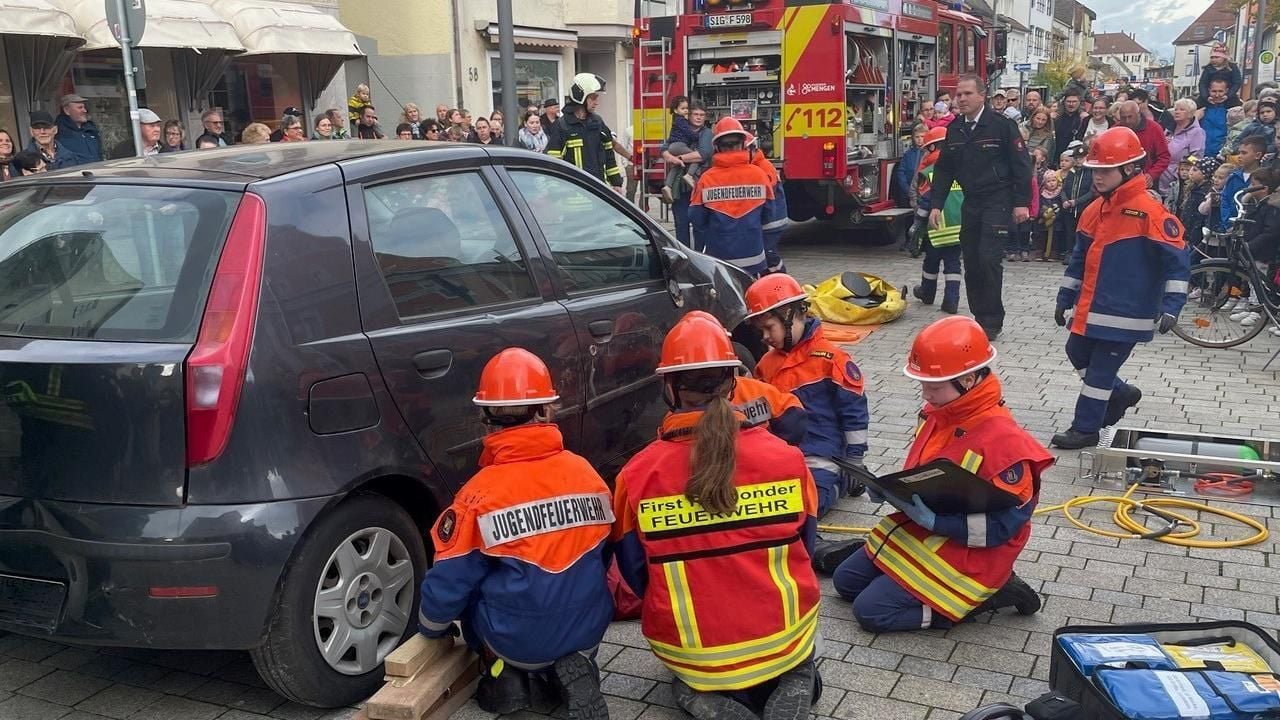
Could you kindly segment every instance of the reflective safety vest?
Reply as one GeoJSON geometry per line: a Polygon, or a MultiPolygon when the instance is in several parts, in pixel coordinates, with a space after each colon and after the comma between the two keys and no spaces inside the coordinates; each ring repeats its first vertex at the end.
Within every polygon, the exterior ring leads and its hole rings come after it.
{"type": "MultiPolygon", "coordinates": [[[[865,549],[877,567],[923,603],[954,622],[962,620],[1008,581],[1016,558],[1032,533],[1028,522],[1004,544],[991,547],[973,547],[949,537],[932,533],[899,512],[882,519],[870,533],[865,549]]],[[[942,457],[989,481],[995,487],[1015,495],[1020,505],[1033,502],[1038,494],[1041,473],[1053,463],[1054,457],[1019,426],[1002,403],[999,380],[991,374],[962,397],[943,407],[926,407],[905,466],[910,469],[942,457]],[[1030,466],[1031,473],[1018,472],[1025,462],[1030,466]]],[[[966,516],[967,524],[987,523],[987,514],[979,513],[966,516]]]]}
{"type": "MultiPolygon", "coordinates": [[[[928,230],[929,243],[935,247],[944,247],[958,244],[961,225],[961,210],[964,199],[964,193],[958,182],[953,182],[949,195],[942,209],[942,218],[939,228],[928,230]]],[[[919,197],[924,198],[929,197],[935,166],[931,163],[924,165],[923,163],[918,175],[919,181],[919,197]]]]}
{"type": "Polygon", "coordinates": [[[644,561],[643,574],[631,585],[643,594],[642,632],[661,661],[694,690],[725,691],[755,687],[792,669],[813,656],[818,627],[819,585],[810,563],[810,547],[816,526],[816,488],[799,451],[759,426],[739,430],[734,480],[738,496],[736,510],[727,514],[712,514],[684,495],[689,476],[692,430],[702,413],[681,411],[665,418],[660,438],[638,454],[622,469],[616,481],[614,538],[619,544],[619,562],[627,574],[628,559],[637,548],[644,561]]]}

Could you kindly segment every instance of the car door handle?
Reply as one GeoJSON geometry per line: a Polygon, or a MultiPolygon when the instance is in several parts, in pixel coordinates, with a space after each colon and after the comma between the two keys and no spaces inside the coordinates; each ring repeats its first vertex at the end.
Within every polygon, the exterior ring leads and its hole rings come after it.
{"type": "Polygon", "coordinates": [[[439,349],[417,353],[412,359],[414,366],[420,374],[427,378],[438,378],[448,373],[452,363],[452,352],[447,349],[439,349]]]}
{"type": "Polygon", "coordinates": [[[614,331],[614,322],[611,320],[597,320],[588,323],[588,329],[590,333],[595,339],[603,342],[611,338],[614,331]]]}

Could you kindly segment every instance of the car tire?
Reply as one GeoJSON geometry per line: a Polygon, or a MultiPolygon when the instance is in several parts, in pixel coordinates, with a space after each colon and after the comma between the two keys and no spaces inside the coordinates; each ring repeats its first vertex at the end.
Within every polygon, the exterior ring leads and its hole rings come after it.
{"type": "Polygon", "coordinates": [[[418,588],[429,562],[422,532],[402,506],[381,495],[353,495],[315,523],[287,568],[263,644],[251,651],[253,663],[266,684],[285,698],[301,704],[327,708],[349,705],[367,698],[383,684],[383,658],[417,630],[418,588]],[[322,638],[328,641],[336,666],[321,651],[322,638]],[[321,607],[322,603],[341,620],[333,621],[321,607]],[[403,620],[405,628],[397,634],[393,630],[403,620]],[[412,563],[407,571],[402,562],[412,563]]]}
{"type": "Polygon", "coordinates": [[[758,360],[753,352],[741,343],[734,341],[733,347],[739,360],[746,369],[749,375],[754,375],[755,370],[758,360]]]}

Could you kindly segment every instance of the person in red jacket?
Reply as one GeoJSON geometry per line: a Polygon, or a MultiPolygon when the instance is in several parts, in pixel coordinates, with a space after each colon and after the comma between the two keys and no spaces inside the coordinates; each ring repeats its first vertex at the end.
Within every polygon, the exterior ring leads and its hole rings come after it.
{"type": "Polygon", "coordinates": [[[667,333],[658,370],[671,414],[664,419],[657,440],[634,456],[617,475],[614,499],[614,548],[623,575],[643,601],[641,631],[656,655],[674,674],[673,689],[676,702],[698,720],[797,720],[807,717],[819,683],[814,657],[818,626],[819,584],[809,564],[816,533],[816,491],[801,452],[759,426],[744,427],[744,418],[731,404],[739,360],[722,326],[705,318],[687,315],[667,333]]]}
{"type": "Polygon", "coordinates": [[[963,515],[928,506],[915,494],[909,503],[894,500],[898,511],[882,519],[871,532],[862,552],[854,553],[838,567],[833,577],[836,592],[853,602],[854,617],[867,632],[879,632],[949,627],[977,612],[1013,606],[1023,615],[1039,611],[1040,597],[1013,573],[1013,563],[1031,535],[1030,521],[1038,499],[1041,475],[1053,462],[1053,456],[1015,422],[1003,401],[1001,384],[989,367],[997,355],[981,327],[971,318],[950,315],[927,326],[915,338],[903,373],[920,382],[925,403],[904,468],[914,468],[941,458],[950,460],[1014,497],[1010,509],[963,515]]]}
{"type": "Polygon", "coordinates": [[[431,530],[436,559],[422,582],[418,630],[430,638],[458,633],[452,623],[461,620],[463,638],[485,661],[476,700],[485,711],[506,714],[530,706],[532,694],[545,678],[558,685],[572,720],[608,720],[608,714],[593,657],[613,615],[613,601],[605,580],[605,546],[615,514],[607,485],[585,459],[565,449],[560,431],[552,422],[552,405],[559,399],[545,363],[526,350],[511,347],[495,355],[485,366],[474,401],[494,430],[484,438],[479,472],[465,484],[431,530]]]}
{"type": "Polygon", "coordinates": [[[1136,101],[1129,100],[1119,103],[1117,117],[1119,124],[1133,130],[1137,136],[1145,153],[1143,171],[1149,178],[1148,187],[1157,187],[1160,176],[1170,166],[1171,156],[1163,127],[1158,123],[1145,117],[1136,101]]]}

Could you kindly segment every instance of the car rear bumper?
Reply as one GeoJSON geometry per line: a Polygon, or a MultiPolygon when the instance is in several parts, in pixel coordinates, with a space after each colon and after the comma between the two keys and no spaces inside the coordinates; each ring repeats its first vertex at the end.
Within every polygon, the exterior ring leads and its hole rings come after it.
{"type": "Polygon", "coordinates": [[[320,498],[240,505],[156,507],[69,503],[0,496],[0,629],[72,642],[104,645],[177,649],[245,649],[259,644],[274,601],[275,589],[302,532],[333,498],[320,498]]]}

